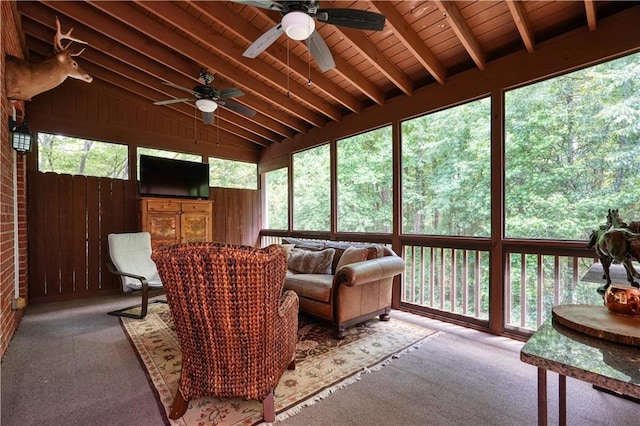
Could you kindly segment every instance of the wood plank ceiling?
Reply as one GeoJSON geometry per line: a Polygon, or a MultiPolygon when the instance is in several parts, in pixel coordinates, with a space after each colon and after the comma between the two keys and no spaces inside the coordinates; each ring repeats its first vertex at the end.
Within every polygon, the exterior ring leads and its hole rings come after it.
{"type": "MultiPolygon", "coordinates": [[[[328,45],[337,66],[323,73],[309,55],[306,45],[282,35],[271,47],[254,59],[244,57],[243,52],[256,38],[281,21],[280,13],[234,2],[218,1],[85,1],[19,1],[18,6],[31,58],[51,56],[56,15],[60,20],[64,32],[73,26],[73,36],[88,42],[88,47],[78,59],[79,64],[95,78],[121,88],[149,102],[188,96],[185,92],[165,85],[163,81],[189,88],[202,84],[197,78],[204,69],[216,76],[212,86],[219,89],[235,86],[246,94],[233,100],[257,112],[252,118],[224,108],[218,109],[213,127],[228,140],[254,143],[258,150],[352,114],[374,104],[380,105],[397,96],[411,96],[416,89],[432,84],[446,85],[449,76],[474,67],[484,70],[486,63],[521,49],[533,52],[538,43],[581,27],[597,32],[599,19],[635,6],[640,2],[574,1],[478,1],[410,0],[406,1],[322,1],[320,7],[368,10],[386,15],[386,23],[382,32],[357,30],[316,22],[316,29],[328,45]]],[[[185,120],[194,120],[194,103],[177,103],[153,108],[166,108],[185,120]]]]}

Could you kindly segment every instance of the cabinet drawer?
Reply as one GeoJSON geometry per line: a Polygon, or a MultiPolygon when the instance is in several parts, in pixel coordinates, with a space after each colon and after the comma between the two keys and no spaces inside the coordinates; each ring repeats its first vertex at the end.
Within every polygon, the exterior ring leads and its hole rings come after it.
{"type": "Polygon", "coordinates": [[[184,202],[183,202],[182,205],[182,211],[185,212],[209,212],[209,211],[211,204],[209,203],[184,202]]]}
{"type": "Polygon", "coordinates": [[[147,201],[147,211],[154,212],[179,212],[181,203],[177,202],[169,201],[147,201]]]}

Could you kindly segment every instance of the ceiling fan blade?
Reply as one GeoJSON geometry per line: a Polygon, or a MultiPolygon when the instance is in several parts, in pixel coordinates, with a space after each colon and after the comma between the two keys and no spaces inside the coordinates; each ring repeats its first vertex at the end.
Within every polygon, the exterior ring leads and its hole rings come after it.
{"type": "Polygon", "coordinates": [[[265,9],[281,11],[284,9],[281,4],[268,0],[230,0],[237,3],[258,7],[265,9]]]}
{"type": "Polygon", "coordinates": [[[171,83],[170,82],[162,81],[162,83],[168,86],[181,90],[185,91],[195,96],[196,94],[193,90],[188,88],[171,83]]]}
{"type": "Polygon", "coordinates": [[[204,124],[207,125],[213,123],[214,119],[214,113],[212,112],[202,112],[202,116],[204,124]]]}
{"type": "Polygon", "coordinates": [[[257,113],[253,110],[237,103],[232,101],[220,101],[217,103],[221,106],[238,113],[245,115],[249,117],[254,117],[257,113]]]}
{"type": "Polygon", "coordinates": [[[244,57],[250,58],[254,58],[256,57],[265,50],[277,40],[284,32],[282,26],[279,22],[278,24],[260,36],[243,54],[244,57]]]}
{"type": "Polygon", "coordinates": [[[184,102],[188,102],[197,100],[197,98],[181,98],[177,99],[173,99],[153,102],[154,105],[166,105],[176,103],[184,102]]]}
{"type": "Polygon", "coordinates": [[[335,63],[331,53],[326,43],[318,32],[314,31],[308,39],[307,37],[306,43],[311,55],[323,73],[335,67],[335,63]]]}
{"type": "Polygon", "coordinates": [[[227,89],[222,89],[218,91],[218,99],[222,99],[242,96],[245,94],[240,89],[234,88],[225,88],[227,89]]]}
{"type": "Polygon", "coordinates": [[[337,8],[319,9],[314,16],[318,21],[335,25],[357,29],[380,31],[384,28],[385,21],[386,19],[384,15],[372,12],[355,9],[337,8]]]}

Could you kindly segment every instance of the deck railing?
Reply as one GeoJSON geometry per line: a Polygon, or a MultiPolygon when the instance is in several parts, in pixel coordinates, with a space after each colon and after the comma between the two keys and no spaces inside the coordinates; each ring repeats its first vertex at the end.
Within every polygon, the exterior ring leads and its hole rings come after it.
{"type": "Polygon", "coordinates": [[[402,278],[401,301],[406,303],[472,317],[477,319],[488,320],[489,292],[489,255],[487,251],[413,245],[404,245],[405,273],[402,278]]]}
{"type": "MultiPolygon", "coordinates": [[[[490,305],[499,299],[504,301],[502,322],[506,331],[528,335],[540,326],[551,314],[552,307],[561,304],[583,304],[602,305],[602,298],[595,290],[600,284],[581,282],[581,278],[595,262],[591,251],[585,250],[582,244],[574,242],[546,242],[538,240],[522,241],[504,241],[503,246],[505,264],[502,268],[504,275],[502,288],[503,298],[490,296],[491,241],[487,239],[477,239],[410,237],[401,239],[401,249],[398,253],[406,260],[405,273],[401,276],[400,307],[451,318],[459,321],[488,326],[490,305]]],[[[262,246],[281,242],[282,236],[263,231],[261,240],[262,246]]],[[[369,238],[369,242],[376,242],[374,238],[369,238]]],[[[388,240],[378,242],[388,244],[388,240]]]]}

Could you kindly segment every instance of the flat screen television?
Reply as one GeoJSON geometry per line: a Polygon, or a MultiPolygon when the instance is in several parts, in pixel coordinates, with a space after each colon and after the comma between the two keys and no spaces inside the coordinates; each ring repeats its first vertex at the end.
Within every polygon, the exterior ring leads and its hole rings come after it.
{"type": "Polygon", "coordinates": [[[140,169],[139,192],[141,196],[154,196],[175,197],[199,199],[208,199],[210,190],[209,183],[209,164],[157,157],[145,155],[141,155],[139,161],[140,169]]]}

